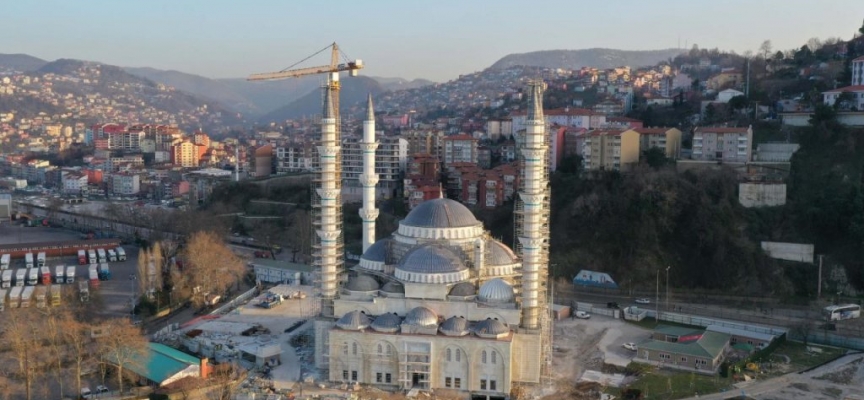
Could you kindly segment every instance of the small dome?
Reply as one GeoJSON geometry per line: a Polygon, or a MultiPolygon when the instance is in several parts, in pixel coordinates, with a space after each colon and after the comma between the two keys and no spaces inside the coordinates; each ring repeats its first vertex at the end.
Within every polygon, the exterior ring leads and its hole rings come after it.
{"type": "Polygon", "coordinates": [[[485,263],[488,265],[493,266],[514,264],[518,261],[517,257],[509,247],[497,240],[491,240],[487,242],[487,246],[489,249],[489,256],[485,263]]]}
{"type": "Polygon", "coordinates": [[[440,198],[426,201],[420,204],[413,209],[401,223],[404,225],[425,228],[450,228],[476,226],[479,223],[470,210],[459,202],[448,199],[440,198]]]}
{"type": "Polygon", "coordinates": [[[361,312],[357,310],[349,312],[342,317],[336,322],[336,326],[344,330],[359,330],[366,329],[370,324],[370,320],[368,316],[361,312]]]}
{"type": "Polygon", "coordinates": [[[403,322],[404,324],[423,327],[437,326],[438,322],[438,318],[435,312],[428,308],[420,306],[413,309],[407,314],[403,322]]]}
{"type": "Polygon", "coordinates": [[[389,238],[385,238],[377,241],[368,248],[363,254],[361,258],[369,261],[380,262],[385,262],[390,240],[389,238]]]}
{"type": "Polygon", "coordinates": [[[470,333],[469,326],[467,319],[460,317],[455,316],[446,320],[440,325],[439,331],[443,334],[449,336],[464,336],[470,333]]]}
{"type": "Polygon", "coordinates": [[[465,265],[454,252],[445,246],[434,244],[428,244],[416,248],[406,255],[399,264],[399,269],[406,272],[426,274],[445,273],[449,273],[462,271],[466,269],[465,265]]]}
{"type": "Polygon", "coordinates": [[[479,289],[478,299],[483,302],[500,303],[512,302],[514,299],[514,291],[512,286],[502,279],[498,278],[485,282],[479,289]]]}
{"type": "Polygon", "coordinates": [[[404,286],[400,282],[390,281],[383,285],[380,290],[387,293],[397,293],[404,294],[405,292],[404,286]]]}
{"type": "Polygon", "coordinates": [[[377,281],[372,277],[367,275],[359,275],[350,279],[345,286],[345,289],[352,291],[365,292],[375,291],[379,289],[379,285],[377,281]]]}
{"type": "Polygon", "coordinates": [[[401,323],[401,318],[395,314],[390,313],[386,314],[383,314],[375,318],[371,325],[372,329],[378,332],[387,333],[394,333],[398,331],[401,323]]]}
{"type": "Polygon", "coordinates": [[[449,293],[450,296],[460,296],[458,297],[472,296],[476,294],[476,288],[472,283],[468,282],[462,282],[457,284],[452,287],[449,293]]]}
{"type": "Polygon", "coordinates": [[[496,338],[509,333],[509,328],[502,322],[488,317],[487,319],[476,324],[474,328],[474,331],[477,336],[487,338],[496,338]]]}

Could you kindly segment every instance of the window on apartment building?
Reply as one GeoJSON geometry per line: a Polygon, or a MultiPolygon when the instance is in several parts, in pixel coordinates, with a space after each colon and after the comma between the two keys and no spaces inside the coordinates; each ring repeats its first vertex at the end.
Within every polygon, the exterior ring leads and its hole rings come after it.
{"type": "Polygon", "coordinates": [[[385,383],[391,383],[391,375],[390,373],[386,373],[385,376],[385,383]]]}
{"type": "Polygon", "coordinates": [[[349,375],[349,371],[347,370],[343,370],[343,380],[348,380],[349,375]]]}
{"type": "Polygon", "coordinates": [[[445,377],[445,387],[447,388],[451,388],[452,386],[452,384],[451,377],[445,377]]]}
{"type": "Polygon", "coordinates": [[[459,377],[455,378],[454,379],[454,388],[461,388],[461,378],[457,378],[459,377]]]}
{"type": "Polygon", "coordinates": [[[487,380],[485,379],[481,379],[480,382],[480,390],[486,390],[487,388],[487,380]]]}
{"type": "Polygon", "coordinates": [[[376,374],[376,381],[377,383],[381,383],[382,382],[383,374],[379,372],[377,373],[376,374]]]}
{"type": "Polygon", "coordinates": [[[351,380],[356,382],[358,377],[358,374],[356,370],[352,370],[354,371],[351,371],[351,380]]]}
{"type": "Polygon", "coordinates": [[[493,391],[497,390],[497,381],[495,380],[490,380],[489,383],[489,389],[493,391]]]}

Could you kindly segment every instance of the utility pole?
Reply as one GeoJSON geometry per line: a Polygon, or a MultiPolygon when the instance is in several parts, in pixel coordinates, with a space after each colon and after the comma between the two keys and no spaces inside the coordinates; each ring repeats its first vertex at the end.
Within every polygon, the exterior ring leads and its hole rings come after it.
{"type": "Polygon", "coordinates": [[[671,266],[667,266],[666,271],[666,304],[665,306],[668,313],[669,310],[669,272],[671,268],[671,266]]]}
{"type": "Polygon", "coordinates": [[[822,275],[823,259],[823,255],[819,255],[818,274],[817,298],[818,299],[816,300],[821,299],[822,283],[822,275]]]}
{"type": "Polygon", "coordinates": [[[747,75],[746,80],[745,95],[747,99],[749,99],[750,85],[750,58],[747,58],[747,75]]]}
{"type": "Polygon", "coordinates": [[[655,320],[658,325],[660,320],[659,315],[659,270],[660,269],[656,270],[656,279],[655,300],[655,320]]]}

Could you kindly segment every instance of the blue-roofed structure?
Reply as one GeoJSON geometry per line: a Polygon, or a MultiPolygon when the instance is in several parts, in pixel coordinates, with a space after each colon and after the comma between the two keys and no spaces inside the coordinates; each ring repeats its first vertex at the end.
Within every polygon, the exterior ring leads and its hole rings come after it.
{"type": "Polygon", "coordinates": [[[573,285],[579,285],[614,289],[618,289],[618,285],[611,277],[608,273],[599,272],[587,270],[581,270],[573,279],[573,285]]]}
{"type": "Polygon", "coordinates": [[[124,364],[124,370],[129,371],[158,386],[163,386],[187,377],[198,377],[201,373],[201,359],[162,344],[150,342],[139,356],[124,364]]]}

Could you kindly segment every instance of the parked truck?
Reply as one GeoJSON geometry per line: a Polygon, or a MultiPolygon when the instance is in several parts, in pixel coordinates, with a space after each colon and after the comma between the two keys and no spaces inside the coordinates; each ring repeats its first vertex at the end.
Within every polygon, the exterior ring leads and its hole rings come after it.
{"type": "Polygon", "coordinates": [[[44,266],[43,265],[40,269],[40,273],[41,283],[44,285],[50,285],[52,281],[52,277],[50,267],[44,266]]]}
{"type": "Polygon", "coordinates": [[[0,288],[0,312],[1,312],[5,310],[5,301],[7,293],[7,291],[9,290],[0,288]]]}
{"type": "Polygon", "coordinates": [[[9,297],[8,306],[10,309],[15,308],[20,308],[20,300],[23,287],[15,286],[10,289],[9,293],[9,297]]]}
{"type": "Polygon", "coordinates": [[[264,297],[264,298],[256,305],[260,307],[269,309],[275,307],[279,305],[283,302],[283,298],[281,295],[268,292],[264,297]]]}
{"type": "Polygon", "coordinates": [[[110,262],[116,262],[117,260],[117,254],[115,250],[113,249],[109,249],[107,250],[108,260],[110,262]]]}
{"type": "Polygon", "coordinates": [[[11,255],[9,254],[4,254],[0,255],[0,269],[5,270],[10,268],[11,260],[11,255]]]}
{"type": "Polygon", "coordinates": [[[91,264],[89,270],[88,269],[89,275],[88,273],[90,285],[94,290],[98,289],[100,281],[99,280],[99,275],[97,266],[95,264],[91,264]]]}
{"type": "Polygon", "coordinates": [[[80,302],[88,302],[89,300],[89,288],[88,281],[83,281],[83,280],[78,282],[79,298],[80,302]]]}
{"type": "Polygon", "coordinates": [[[35,288],[34,286],[27,286],[22,289],[21,296],[20,308],[29,308],[32,301],[35,288]]]}
{"type": "Polygon", "coordinates": [[[43,286],[35,287],[34,294],[35,300],[35,304],[36,308],[45,308],[47,305],[47,287],[43,286]]]}
{"type": "Polygon", "coordinates": [[[106,249],[100,248],[98,250],[97,248],[98,260],[99,263],[103,263],[108,262],[107,256],[105,250],[106,249]]]}
{"type": "Polygon", "coordinates": [[[62,286],[58,285],[53,285],[49,287],[50,306],[55,307],[61,305],[61,298],[62,286]]]}
{"type": "Polygon", "coordinates": [[[75,282],[76,268],[75,266],[67,266],[66,269],[66,275],[65,273],[66,278],[66,282],[67,284],[71,284],[75,282]]]}
{"type": "Polygon", "coordinates": [[[10,288],[12,285],[13,272],[11,269],[7,269],[2,271],[2,275],[0,275],[0,288],[10,288]]]}
{"type": "Polygon", "coordinates": [[[111,273],[110,268],[108,263],[103,263],[101,264],[100,264],[98,272],[100,281],[101,280],[106,281],[111,279],[111,273]]]}
{"type": "Polygon", "coordinates": [[[39,272],[38,268],[33,267],[28,269],[27,281],[27,285],[32,286],[38,285],[37,284],[39,280],[39,272]]]}
{"type": "Polygon", "coordinates": [[[88,255],[88,260],[89,264],[96,264],[97,262],[96,251],[92,249],[90,249],[87,251],[88,255]]]}
{"type": "Polygon", "coordinates": [[[27,269],[25,268],[20,268],[16,270],[15,281],[15,286],[20,287],[21,287],[25,286],[27,274],[27,269]]]}
{"type": "Polygon", "coordinates": [[[125,261],[127,258],[125,250],[121,247],[117,247],[116,250],[118,261],[125,261]]]}
{"type": "Polygon", "coordinates": [[[39,252],[37,255],[37,267],[41,268],[41,267],[45,266],[46,262],[46,253],[44,252],[39,252]]]}
{"type": "Polygon", "coordinates": [[[31,253],[26,253],[25,256],[25,267],[28,268],[32,268],[34,265],[34,261],[33,254],[31,253]]]}
{"type": "Polygon", "coordinates": [[[65,283],[65,266],[61,265],[57,265],[59,266],[55,266],[55,274],[54,278],[55,278],[54,282],[57,284],[61,284],[65,283]]]}
{"type": "Polygon", "coordinates": [[[80,265],[84,265],[88,263],[87,251],[83,249],[79,249],[81,250],[78,250],[78,264],[80,265]]]}

